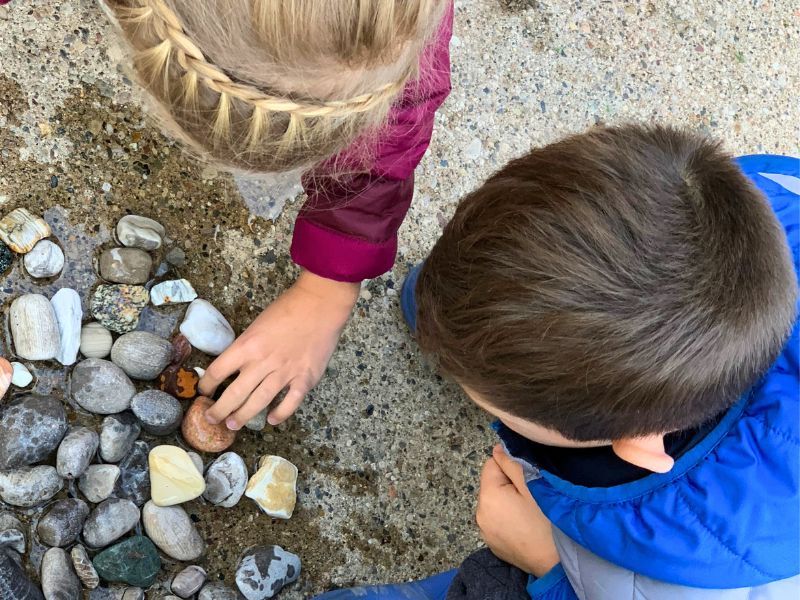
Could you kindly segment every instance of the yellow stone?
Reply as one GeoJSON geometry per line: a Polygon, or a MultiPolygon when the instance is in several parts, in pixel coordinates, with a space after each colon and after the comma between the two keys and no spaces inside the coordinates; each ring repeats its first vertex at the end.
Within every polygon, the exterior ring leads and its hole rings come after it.
{"type": "Polygon", "coordinates": [[[251,477],[246,488],[245,495],[254,500],[265,513],[273,517],[287,519],[291,517],[296,504],[296,484],[298,471],[295,465],[283,458],[278,456],[266,455],[260,459],[258,471],[251,477]]]}
{"type": "Polygon", "coordinates": [[[149,455],[149,463],[151,486],[151,497],[154,504],[161,507],[177,505],[194,499],[202,495],[205,490],[205,480],[186,451],[176,446],[163,445],[153,448],[149,455]]]}

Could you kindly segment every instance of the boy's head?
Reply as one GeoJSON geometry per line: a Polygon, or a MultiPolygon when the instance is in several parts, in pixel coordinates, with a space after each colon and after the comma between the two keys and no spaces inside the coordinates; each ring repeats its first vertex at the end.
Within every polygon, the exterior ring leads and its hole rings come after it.
{"type": "Polygon", "coordinates": [[[782,348],[794,318],[796,282],[783,232],[765,199],[716,143],[674,128],[633,126],[601,128],[554,143],[513,161],[463,200],[425,264],[417,282],[417,333],[421,346],[484,407],[508,421],[531,424],[525,431],[545,443],[590,442],[643,438],[696,426],[729,407],[763,374],[782,348]]]}

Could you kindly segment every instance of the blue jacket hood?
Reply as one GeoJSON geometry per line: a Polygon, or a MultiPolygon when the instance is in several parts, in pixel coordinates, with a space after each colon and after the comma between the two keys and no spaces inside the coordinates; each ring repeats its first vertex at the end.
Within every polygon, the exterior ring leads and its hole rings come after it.
{"type": "MultiPolygon", "coordinates": [[[[797,322],[782,353],[760,383],[727,412],[721,421],[702,441],[678,459],[672,471],[611,488],[589,488],[574,485],[534,466],[528,486],[540,507],[557,528],[589,551],[621,567],[666,582],[700,588],[741,588],[761,585],[800,574],[800,503],[798,473],[800,458],[800,427],[798,357],[800,326],[797,322]]],[[[737,159],[742,169],[767,196],[787,235],[797,273],[800,267],[800,160],[784,157],[758,155],[737,159]]],[[[497,429],[512,455],[520,439],[502,426],[497,429]]]]}

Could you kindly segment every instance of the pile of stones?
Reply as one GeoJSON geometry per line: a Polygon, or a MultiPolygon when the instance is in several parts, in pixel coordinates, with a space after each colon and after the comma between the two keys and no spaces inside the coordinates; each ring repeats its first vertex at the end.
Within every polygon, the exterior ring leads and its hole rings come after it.
{"type": "MultiPolygon", "coordinates": [[[[251,476],[244,458],[229,450],[238,435],[223,425],[210,425],[203,416],[214,400],[198,395],[197,385],[203,369],[186,367],[194,349],[215,357],[234,341],[235,333],[223,315],[208,302],[200,298],[186,279],[160,280],[170,269],[154,269],[153,253],[161,251],[167,237],[163,226],[150,218],[128,214],[115,227],[119,246],[102,251],[95,264],[102,282],[94,290],[88,303],[91,319],[85,319],[80,294],[75,289],[61,288],[50,299],[40,294],[26,294],[13,299],[7,312],[14,361],[0,356],[0,596],[4,600],[141,600],[162,574],[162,557],[188,564],[164,586],[169,592],[163,600],[197,598],[201,600],[265,600],[299,577],[301,559],[277,546],[258,546],[244,552],[235,576],[237,591],[220,583],[206,583],[206,571],[196,563],[205,554],[205,543],[182,504],[197,499],[224,509],[233,507],[246,495],[263,511],[276,518],[290,519],[296,503],[297,467],[279,456],[260,456],[251,476]],[[65,400],[32,392],[35,382],[31,362],[56,361],[71,370],[65,400]],[[138,328],[144,308],[188,305],[177,333],[169,339],[138,328]],[[195,451],[219,454],[207,467],[195,451]],[[178,445],[158,442],[179,432],[178,445]]],[[[51,283],[68,264],[46,221],[19,207],[0,220],[0,276],[7,272],[19,254],[29,277],[51,283]]],[[[183,252],[176,247],[165,254],[171,265],[186,260],[183,252]]],[[[255,430],[265,427],[264,412],[247,425],[255,430]]]]}

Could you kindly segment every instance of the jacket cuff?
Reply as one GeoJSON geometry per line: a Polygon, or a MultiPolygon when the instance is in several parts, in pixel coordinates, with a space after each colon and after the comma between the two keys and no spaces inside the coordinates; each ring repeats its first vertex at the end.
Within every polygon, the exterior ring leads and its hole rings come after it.
{"type": "Polygon", "coordinates": [[[357,282],[376,277],[390,270],[393,266],[397,250],[397,237],[393,236],[384,242],[376,243],[353,237],[322,227],[301,216],[296,221],[291,247],[291,256],[294,262],[303,268],[321,277],[342,282],[357,282]]]}
{"type": "Polygon", "coordinates": [[[530,574],[527,588],[528,594],[532,600],[578,600],[577,596],[569,582],[565,571],[560,562],[543,576],[538,578],[530,574]]]}

